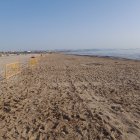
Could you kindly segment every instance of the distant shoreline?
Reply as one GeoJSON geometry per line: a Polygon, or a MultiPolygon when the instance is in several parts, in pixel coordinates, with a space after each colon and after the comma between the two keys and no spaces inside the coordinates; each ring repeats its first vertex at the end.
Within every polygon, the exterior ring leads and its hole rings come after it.
{"type": "Polygon", "coordinates": [[[104,58],[114,59],[118,60],[131,61],[140,62],[140,59],[127,58],[121,57],[117,56],[119,57],[113,56],[108,56],[94,55],[86,55],[88,54],[84,55],[80,54],[76,54],[64,53],[63,51],[63,54],[70,55],[78,56],[91,57],[104,58]]]}

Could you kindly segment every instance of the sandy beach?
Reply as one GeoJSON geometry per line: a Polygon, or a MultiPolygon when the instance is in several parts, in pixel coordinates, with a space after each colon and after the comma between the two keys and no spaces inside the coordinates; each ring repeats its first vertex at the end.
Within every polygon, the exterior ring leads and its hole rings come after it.
{"type": "Polygon", "coordinates": [[[59,54],[49,54],[44,57],[38,67],[31,69],[27,68],[20,74],[6,81],[5,80],[0,82],[0,140],[140,140],[140,61],[126,60],[81,56],[59,54]]]}

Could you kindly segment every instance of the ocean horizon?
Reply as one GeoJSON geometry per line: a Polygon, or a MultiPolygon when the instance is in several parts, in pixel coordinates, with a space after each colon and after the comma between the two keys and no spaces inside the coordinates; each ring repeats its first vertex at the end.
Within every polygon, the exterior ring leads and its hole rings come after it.
{"type": "Polygon", "coordinates": [[[96,56],[111,57],[115,57],[129,59],[140,60],[140,48],[136,48],[138,49],[83,49],[71,50],[67,50],[63,51],[67,54],[83,55],[96,56]]]}

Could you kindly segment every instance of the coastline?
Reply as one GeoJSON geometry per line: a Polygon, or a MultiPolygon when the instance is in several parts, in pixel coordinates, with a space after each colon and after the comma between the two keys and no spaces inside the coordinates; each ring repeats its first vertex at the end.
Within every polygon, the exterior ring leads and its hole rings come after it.
{"type": "Polygon", "coordinates": [[[140,59],[136,59],[128,58],[121,57],[117,56],[119,57],[113,56],[108,56],[94,55],[88,55],[84,54],[86,55],[78,54],[71,54],[67,53],[63,53],[61,54],[70,55],[78,56],[82,56],[85,57],[83,56],[87,57],[100,58],[104,58],[113,59],[120,60],[129,61],[140,62],[140,59]]]}

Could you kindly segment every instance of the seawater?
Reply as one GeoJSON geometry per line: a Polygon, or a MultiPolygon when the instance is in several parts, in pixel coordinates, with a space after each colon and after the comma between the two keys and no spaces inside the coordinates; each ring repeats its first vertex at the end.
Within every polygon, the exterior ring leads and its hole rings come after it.
{"type": "Polygon", "coordinates": [[[140,48],[138,49],[90,49],[70,50],[65,52],[68,54],[73,54],[82,55],[97,56],[113,57],[123,58],[130,59],[140,60],[140,48]]]}

